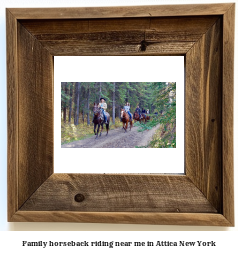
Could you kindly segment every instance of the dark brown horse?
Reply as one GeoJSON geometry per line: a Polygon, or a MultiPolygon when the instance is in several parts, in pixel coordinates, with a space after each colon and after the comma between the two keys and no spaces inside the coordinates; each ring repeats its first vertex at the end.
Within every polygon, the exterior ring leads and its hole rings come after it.
{"type": "MultiPolygon", "coordinates": [[[[97,103],[94,103],[93,111],[94,115],[93,119],[94,127],[94,132],[96,136],[97,139],[100,127],[101,125],[100,137],[103,129],[104,119],[104,118],[100,108],[99,108],[97,103]],[[96,128],[97,126],[97,130],[96,132],[96,128]]],[[[106,128],[107,132],[106,137],[108,134],[110,120],[110,116],[109,113],[105,112],[105,113],[107,117],[107,121],[108,123],[106,124],[106,128]]]]}
{"type": "Polygon", "coordinates": [[[128,113],[123,109],[121,109],[121,117],[123,125],[123,127],[126,133],[128,126],[128,122],[130,122],[130,131],[133,126],[133,122],[132,121],[134,120],[130,119],[130,118],[128,113]]]}

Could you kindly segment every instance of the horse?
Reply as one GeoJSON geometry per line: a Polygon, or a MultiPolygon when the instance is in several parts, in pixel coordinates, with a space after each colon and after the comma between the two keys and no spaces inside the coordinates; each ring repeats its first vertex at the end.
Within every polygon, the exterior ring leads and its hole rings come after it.
{"type": "MultiPolygon", "coordinates": [[[[101,130],[100,135],[100,137],[103,129],[104,119],[104,118],[102,114],[101,109],[99,108],[97,103],[94,103],[93,111],[94,115],[93,119],[94,127],[94,132],[96,136],[96,140],[98,137],[98,135],[100,127],[101,125],[101,130]],[[96,130],[96,126],[98,125],[97,132],[96,130]]],[[[110,116],[109,113],[105,112],[105,113],[107,116],[107,121],[108,123],[106,125],[106,131],[107,129],[106,137],[108,134],[110,120],[110,116]]]]}
{"type": "Polygon", "coordinates": [[[134,120],[139,121],[141,124],[141,121],[145,121],[146,124],[147,120],[150,120],[150,116],[146,115],[143,113],[141,114],[141,118],[139,117],[139,113],[135,112],[134,113],[134,120]]]}
{"type": "Polygon", "coordinates": [[[147,120],[150,120],[150,116],[147,115],[143,113],[140,115],[142,116],[141,120],[144,121],[145,121],[146,124],[147,120]]]}
{"type": "Polygon", "coordinates": [[[124,129],[126,133],[128,126],[128,122],[130,122],[130,131],[133,126],[132,119],[132,117],[130,120],[129,114],[123,109],[121,109],[121,117],[123,125],[123,129],[124,129]]]}
{"type": "Polygon", "coordinates": [[[134,113],[134,117],[133,115],[134,120],[139,121],[141,124],[141,117],[140,119],[139,113],[135,112],[134,113]]]}

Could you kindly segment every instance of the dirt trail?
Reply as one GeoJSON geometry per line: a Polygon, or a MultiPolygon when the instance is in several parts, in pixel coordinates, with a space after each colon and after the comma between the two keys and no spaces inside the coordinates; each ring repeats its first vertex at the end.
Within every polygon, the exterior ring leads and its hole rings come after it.
{"type": "Polygon", "coordinates": [[[159,123],[158,125],[154,127],[150,130],[147,130],[143,132],[139,132],[137,131],[139,127],[133,127],[130,132],[129,128],[125,134],[124,130],[122,128],[118,128],[113,130],[109,130],[108,136],[107,137],[105,132],[102,133],[102,136],[95,139],[95,136],[90,137],[83,140],[76,141],[60,146],[63,148],[133,148],[136,146],[146,146],[152,138],[152,137],[155,132],[159,127],[159,123]]]}

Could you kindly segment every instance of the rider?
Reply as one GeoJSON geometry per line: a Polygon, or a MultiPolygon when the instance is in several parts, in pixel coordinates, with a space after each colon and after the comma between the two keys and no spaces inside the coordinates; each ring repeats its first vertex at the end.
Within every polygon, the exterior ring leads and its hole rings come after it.
{"type": "Polygon", "coordinates": [[[107,108],[107,104],[105,98],[100,98],[100,102],[98,106],[100,109],[101,107],[102,112],[104,116],[104,120],[107,125],[107,117],[105,113],[107,108]]]}
{"type": "Polygon", "coordinates": [[[142,109],[142,112],[141,113],[145,115],[146,118],[146,111],[143,107],[142,109]]]}
{"type": "Polygon", "coordinates": [[[124,107],[124,110],[129,114],[130,120],[132,120],[132,116],[130,112],[130,104],[131,103],[127,102],[124,107]]]}
{"type": "Polygon", "coordinates": [[[139,114],[139,118],[141,118],[141,111],[139,107],[139,105],[138,105],[135,111],[136,112],[139,114]]]}

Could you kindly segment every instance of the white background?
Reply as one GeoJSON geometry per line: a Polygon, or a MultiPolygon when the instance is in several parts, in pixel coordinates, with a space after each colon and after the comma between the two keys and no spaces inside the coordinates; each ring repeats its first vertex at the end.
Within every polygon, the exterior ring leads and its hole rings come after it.
{"type": "MultiPolygon", "coordinates": [[[[0,232],[0,248],[3,249],[3,253],[9,253],[12,251],[19,253],[37,253],[42,251],[36,248],[26,250],[20,247],[22,240],[31,240],[36,241],[41,240],[49,240],[52,238],[56,238],[60,240],[70,237],[73,239],[89,239],[95,235],[104,240],[115,238],[133,239],[138,234],[125,231],[150,231],[148,232],[138,232],[141,238],[148,238],[168,240],[174,238],[178,240],[192,238],[196,240],[204,239],[208,240],[216,240],[219,244],[215,251],[209,248],[197,249],[180,249],[176,249],[168,248],[164,253],[175,251],[178,253],[202,253],[214,253],[212,252],[222,253],[226,252],[237,253],[237,246],[238,226],[231,228],[222,227],[176,226],[142,225],[108,224],[78,223],[7,223],[7,213],[6,209],[7,205],[7,141],[6,84],[6,53],[5,30],[6,25],[5,20],[5,7],[62,7],[96,6],[125,5],[183,4],[200,3],[211,3],[238,2],[227,0],[192,1],[152,0],[127,0],[109,1],[103,0],[97,1],[83,0],[85,1],[69,0],[59,0],[55,1],[49,0],[35,0],[34,2],[29,0],[1,0],[0,5],[0,41],[1,45],[0,50],[0,114],[1,118],[0,131],[0,171],[0,229],[3,231],[26,231],[24,232],[0,232]],[[89,232],[89,235],[84,232],[56,233],[38,231],[54,230],[61,231],[67,230],[76,231],[116,231],[114,232],[89,232]],[[160,232],[162,231],[173,231],[171,232],[160,232]],[[210,231],[221,231],[219,232],[209,232],[210,231]],[[28,232],[30,230],[38,232],[28,232]],[[199,232],[204,230],[208,232],[199,232]],[[181,232],[172,232],[174,231],[183,231],[181,232]]],[[[236,155],[238,150],[238,141],[237,137],[238,129],[238,115],[237,72],[236,70],[235,74],[234,109],[235,107],[234,121],[234,151],[236,155]]],[[[234,156],[235,169],[234,171],[235,175],[236,218],[238,217],[237,195],[238,173],[237,175],[238,163],[238,155],[234,156]]],[[[235,55],[235,70],[238,69],[237,62],[237,44],[236,42],[235,55]]],[[[236,17],[236,38],[238,38],[237,34],[238,24],[236,17]]],[[[157,254],[162,250],[156,249],[157,254]]],[[[236,3],[236,14],[238,13],[236,3]]],[[[77,249],[77,254],[81,251],[77,249]]],[[[96,250],[100,253],[100,248],[96,250]]],[[[141,248],[140,251],[146,251],[141,248]]],[[[61,250],[65,252],[65,248],[61,250]]]]}
{"type": "MultiPolygon", "coordinates": [[[[82,56],[66,57],[54,57],[54,134],[54,172],[59,173],[184,173],[184,56],[144,56],[140,57],[136,56],[96,56],[86,57],[82,56]],[[61,148],[61,82],[71,82],[161,82],[176,82],[176,148],[171,149],[165,148],[150,149],[144,148],[139,149],[135,148],[116,148],[112,149],[108,148],[61,148]],[[96,167],[91,161],[92,155],[95,161],[101,161],[104,159],[110,167],[96,167]],[[118,162],[118,158],[123,158],[123,166],[118,162]],[[136,163],[130,158],[139,158],[138,163],[136,163]]],[[[96,141],[100,143],[100,136],[96,141]]],[[[110,132],[108,138],[110,139],[110,132]]]]}

